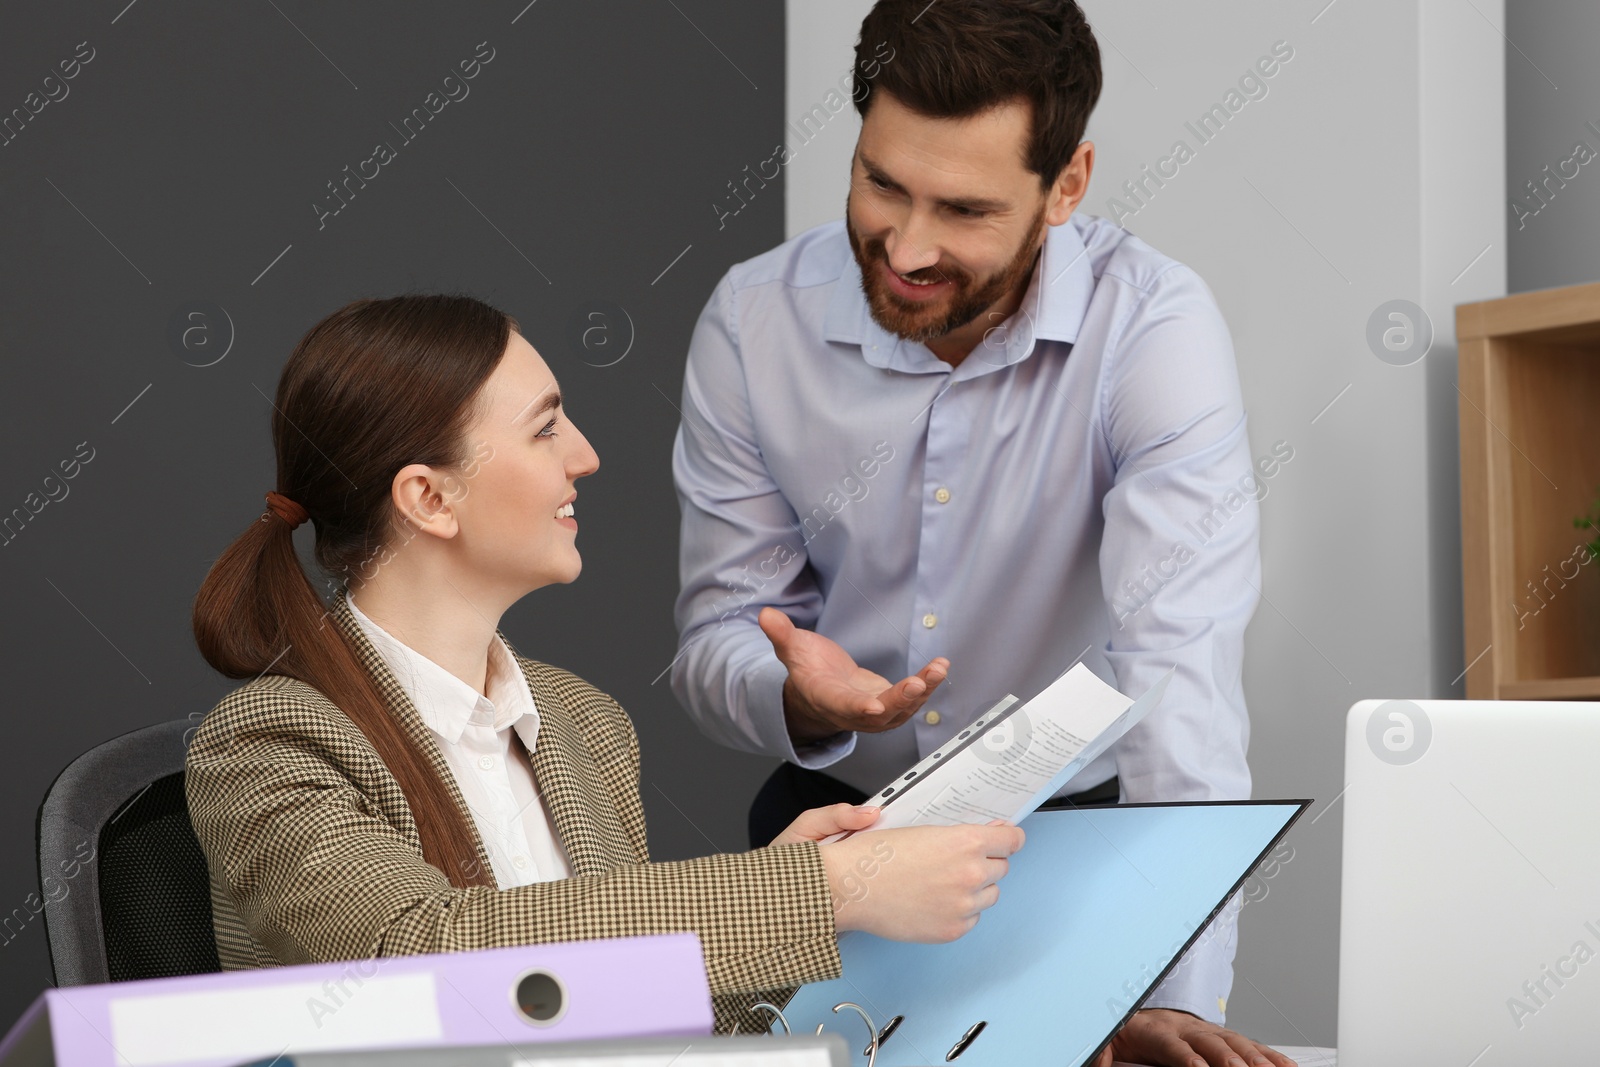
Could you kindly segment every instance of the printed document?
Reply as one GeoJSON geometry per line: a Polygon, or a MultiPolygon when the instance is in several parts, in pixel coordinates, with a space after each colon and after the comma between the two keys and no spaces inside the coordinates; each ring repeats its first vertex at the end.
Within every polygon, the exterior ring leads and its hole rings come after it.
{"type": "Polygon", "coordinates": [[[1158,703],[1172,675],[1171,669],[1137,700],[1125,697],[1079,662],[1026,704],[1011,695],[996,703],[964,731],[864,802],[882,806],[882,814],[869,830],[919,825],[979,824],[996,819],[1017,823],[1058,792],[1070,779],[1119,739],[1158,703]]]}

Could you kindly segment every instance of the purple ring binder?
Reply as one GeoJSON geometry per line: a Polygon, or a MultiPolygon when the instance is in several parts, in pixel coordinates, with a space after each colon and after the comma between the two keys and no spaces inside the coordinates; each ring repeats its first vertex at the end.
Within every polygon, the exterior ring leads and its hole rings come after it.
{"type": "Polygon", "coordinates": [[[713,1024],[711,998],[698,936],[683,933],[521,946],[454,953],[385,957],[44,990],[0,1044],[0,1067],[52,1064],[56,1067],[216,1067],[293,1052],[564,1042],[605,1038],[710,1035],[713,1024]]]}

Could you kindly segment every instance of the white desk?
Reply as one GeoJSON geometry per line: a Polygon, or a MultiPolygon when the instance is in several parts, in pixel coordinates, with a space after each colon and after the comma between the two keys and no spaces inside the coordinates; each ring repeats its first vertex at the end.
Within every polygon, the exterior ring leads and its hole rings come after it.
{"type": "MultiPolygon", "coordinates": [[[[1271,1046],[1276,1050],[1292,1058],[1302,1067],[1336,1067],[1336,1050],[1327,1048],[1287,1046],[1271,1046]]],[[[1128,1064],[1117,1060],[1111,1067],[1137,1067],[1137,1065],[1128,1064]]]]}

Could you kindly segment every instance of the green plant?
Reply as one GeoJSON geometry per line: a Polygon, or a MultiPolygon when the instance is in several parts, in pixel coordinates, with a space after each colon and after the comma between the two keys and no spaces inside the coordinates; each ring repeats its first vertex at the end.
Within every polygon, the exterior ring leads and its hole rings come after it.
{"type": "MultiPolygon", "coordinates": [[[[1597,496],[1587,515],[1573,519],[1573,525],[1578,528],[1591,531],[1600,531],[1600,487],[1597,487],[1597,496]]],[[[1600,535],[1596,535],[1594,539],[1587,542],[1585,546],[1588,550],[1591,560],[1600,556],[1600,535]]]]}

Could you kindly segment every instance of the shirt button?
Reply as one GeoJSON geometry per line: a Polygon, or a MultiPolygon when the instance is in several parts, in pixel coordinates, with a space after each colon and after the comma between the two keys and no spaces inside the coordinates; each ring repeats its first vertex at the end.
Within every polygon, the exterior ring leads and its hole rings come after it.
{"type": "Polygon", "coordinates": [[[934,496],[937,502],[941,504],[948,503],[951,498],[951,494],[946,487],[941,487],[936,490],[934,496]]]}
{"type": "Polygon", "coordinates": [[[487,770],[492,769],[494,765],[494,760],[492,756],[484,755],[478,761],[480,768],[487,770]]]}
{"type": "Polygon", "coordinates": [[[922,619],[922,623],[925,628],[932,629],[937,625],[938,620],[936,615],[930,612],[924,615],[922,619]]]}
{"type": "Polygon", "coordinates": [[[517,856],[513,861],[514,865],[519,868],[525,868],[528,866],[529,862],[528,858],[524,856],[517,856]]]}
{"type": "Polygon", "coordinates": [[[942,717],[938,711],[934,710],[927,710],[924,715],[925,722],[930,726],[934,726],[938,725],[942,717]]]}

